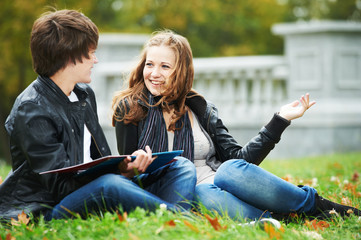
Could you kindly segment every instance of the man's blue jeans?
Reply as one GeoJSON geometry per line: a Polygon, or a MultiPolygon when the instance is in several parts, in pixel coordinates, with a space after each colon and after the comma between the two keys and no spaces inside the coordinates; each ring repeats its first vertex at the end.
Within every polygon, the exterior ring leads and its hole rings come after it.
{"type": "Polygon", "coordinates": [[[200,184],[196,186],[196,194],[198,201],[204,205],[208,210],[215,210],[222,215],[228,214],[231,218],[239,220],[247,218],[250,219],[258,219],[262,217],[272,217],[270,212],[283,213],[289,213],[294,212],[299,213],[303,212],[307,213],[313,211],[315,207],[315,196],[316,190],[307,186],[299,187],[288,182],[274,175],[255,165],[242,160],[228,160],[220,166],[215,175],[214,184],[200,184]]]}
{"type": "Polygon", "coordinates": [[[194,165],[189,160],[179,157],[178,160],[171,163],[149,174],[142,174],[136,177],[131,180],[121,175],[115,174],[107,174],[100,177],[78,189],[67,196],[57,205],[53,209],[45,218],[46,220],[70,217],[75,213],[79,213],[82,217],[86,217],[89,213],[94,214],[106,211],[112,211],[119,210],[129,212],[139,207],[152,211],[159,207],[162,203],[167,205],[167,209],[177,211],[191,208],[190,202],[193,200],[196,181],[196,171],[194,165]],[[139,186],[145,184],[144,189],[139,186]]]}

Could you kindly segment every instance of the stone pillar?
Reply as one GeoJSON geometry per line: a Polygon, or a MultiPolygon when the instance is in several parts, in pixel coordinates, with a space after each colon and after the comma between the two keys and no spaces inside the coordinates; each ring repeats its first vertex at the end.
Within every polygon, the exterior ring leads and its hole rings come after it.
{"type": "Polygon", "coordinates": [[[306,91],[312,91],[314,95],[320,98],[344,98],[349,99],[361,97],[361,23],[337,21],[317,21],[313,22],[307,22],[283,24],[277,24],[272,28],[273,34],[284,36],[285,42],[285,55],[288,61],[290,69],[290,80],[288,88],[290,97],[298,96],[306,91]]]}
{"type": "MultiPolygon", "coordinates": [[[[301,95],[307,92],[317,101],[316,105],[306,113],[304,117],[292,126],[293,131],[288,135],[302,142],[310,141],[302,151],[318,154],[347,151],[361,151],[361,23],[341,21],[316,21],[312,22],[287,23],[274,25],[272,29],[273,33],[285,37],[285,55],[289,68],[288,95],[289,99],[296,99],[301,95]],[[295,133],[299,127],[299,134],[295,133]]],[[[304,156],[313,154],[300,154],[304,156]]]]}
{"type": "Polygon", "coordinates": [[[149,39],[150,35],[144,34],[133,34],[111,33],[102,33],[99,37],[98,47],[96,53],[99,63],[94,66],[91,85],[96,95],[97,101],[97,109],[100,123],[103,129],[113,154],[118,154],[116,146],[115,130],[111,125],[112,108],[111,110],[112,99],[116,91],[121,90],[124,85],[124,81],[127,75],[140,53],[145,42],[149,39]]]}

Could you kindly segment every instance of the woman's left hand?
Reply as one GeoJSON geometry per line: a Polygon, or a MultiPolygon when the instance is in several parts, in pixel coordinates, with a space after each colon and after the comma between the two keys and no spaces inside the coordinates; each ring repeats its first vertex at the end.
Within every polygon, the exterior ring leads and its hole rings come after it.
{"type": "Polygon", "coordinates": [[[291,103],[285,105],[281,107],[279,114],[282,117],[290,121],[297,118],[302,117],[303,115],[306,111],[307,110],[317,102],[314,101],[310,102],[309,99],[309,93],[306,93],[306,95],[301,97],[300,100],[297,100],[291,103]]]}

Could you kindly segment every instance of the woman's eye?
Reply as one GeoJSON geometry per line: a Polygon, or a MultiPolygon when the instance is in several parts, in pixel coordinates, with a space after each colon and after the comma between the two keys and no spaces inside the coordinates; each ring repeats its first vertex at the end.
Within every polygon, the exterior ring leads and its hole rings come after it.
{"type": "Polygon", "coordinates": [[[152,66],[152,63],[146,63],[146,66],[152,66]]]}
{"type": "Polygon", "coordinates": [[[167,69],[171,68],[167,65],[163,65],[162,67],[167,69]]]}

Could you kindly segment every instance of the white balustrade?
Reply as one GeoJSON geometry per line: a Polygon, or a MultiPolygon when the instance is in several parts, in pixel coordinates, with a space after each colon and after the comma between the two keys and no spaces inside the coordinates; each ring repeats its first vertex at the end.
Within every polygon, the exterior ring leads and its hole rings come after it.
{"type": "Polygon", "coordinates": [[[217,106],[220,114],[222,118],[227,125],[235,125],[255,123],[255,120],[259,125],[259,120],[263,122],[263,115],[269,117],[276,105],[278,108],[282,101],[286,99],[287,68],[285,64],[285,59],[281,56],[251,56],[249,57],[198,58],[194,59],[195,71],[194,89],[203,95],[217,106]]]}

